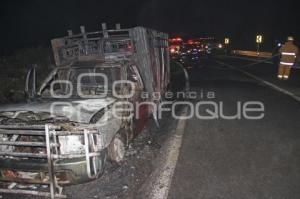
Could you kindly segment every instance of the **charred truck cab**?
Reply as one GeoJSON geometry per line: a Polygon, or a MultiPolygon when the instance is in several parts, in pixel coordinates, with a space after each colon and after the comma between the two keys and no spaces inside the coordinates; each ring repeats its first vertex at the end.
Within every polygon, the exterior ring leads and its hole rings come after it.
{"type": "Polygon", "coordinates": [[[163,33],[141,27],[137,27],[129,29],[121,29],[118,24],[114,30],[107,30],[106,24],[102,24],[102,31],[92,32],[87,33],[82,25],[80,34],[74,34],[68,30],[68,36],[52,40],[52,45],[56,67],[44,81],[39,89],[35,89],[35,69],[31,69],[27,76],[26,87],[26,92],[30,102],[22,104],[5,105],[0,107],[0,193],[30,194],[55,198],[65,198],[62,192],[62,187],[69,185],[87,182],[100,177],[108,158],[119,163],[123,160],[126,146],[143,127],[149,116],[156,113],[149,106],[139,106],[137,110],[121,109],[119,118],[113,114],[115,104],[122,102],[146,102],[158,104],[160,101],[152,98],[154,92],[165,93],[169,82],[168,34],[163,33]],[[39,191],[30,189],[29,185],[34,184],[39,187],[39,191]],[[142,91],[149,93],[147,100],[141,96],[142,91]],[[135,117],[138,112],[139,117],[135,117]]]}

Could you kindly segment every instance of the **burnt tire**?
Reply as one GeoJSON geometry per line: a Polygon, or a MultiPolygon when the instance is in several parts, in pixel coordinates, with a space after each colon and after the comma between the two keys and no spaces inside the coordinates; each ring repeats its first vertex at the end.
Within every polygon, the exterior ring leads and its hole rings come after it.
{"type": "Polygon", "coordinates": [[[108,147],[108,156],[110,160],[117,163],[121,163],[124,159],[125,158],[126,146],[126,140],[121,134],[117,134],[113,139],[108,147]]]}

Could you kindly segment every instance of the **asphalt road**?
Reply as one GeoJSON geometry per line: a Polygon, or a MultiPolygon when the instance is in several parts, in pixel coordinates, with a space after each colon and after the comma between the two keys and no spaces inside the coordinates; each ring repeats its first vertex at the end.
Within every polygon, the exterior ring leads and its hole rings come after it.
{"type": "MultiPolygon", "coordinates": [[[[237,102],[259,101],[263,103],[265,108],[265,115],[263,119],[257,120],[242,119],[228,120],[224,119],[202,120],[195,117],[187,121],[179,156],[169,192],[168,198],[173,199],[248,199],[296,199],[300,197],[300,102],[236,71],[215,63],[213,60],[200,60],[200,68],[195,68],[190,71],[192,89],[198,92],[198,99],[193,101],[194,105],[200,101],[223,102],[225,115],[232,115],[237,112],[237,102]],[[208,92],[215,92],[215,99],[207,99],[208,92]]],[[[291,91],[298,91],[297,85],[300,79],[294,75],[292,81],[282,83],[276,80],[276,66],[261,64],[247,69],[250,72],[287,89],[291,91]]],[[[243,60],[217,59],[238,67],[244,64],[243,60]]],[[[199,113],[203,114],[212,107],[199,107],[199,113]]]]}

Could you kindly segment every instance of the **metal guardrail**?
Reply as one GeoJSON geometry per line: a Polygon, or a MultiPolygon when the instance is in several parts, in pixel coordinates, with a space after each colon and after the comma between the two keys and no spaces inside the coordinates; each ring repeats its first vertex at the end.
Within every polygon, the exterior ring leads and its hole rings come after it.
{"type": "Polygon", "coordinates": [[[272,57],[272,53],[270,52],[260,52],[254,51],[238,50],[233,50],[230,52],[234,55],[246,56],[250,57],[263,58],[270,58],[272,57]]]}

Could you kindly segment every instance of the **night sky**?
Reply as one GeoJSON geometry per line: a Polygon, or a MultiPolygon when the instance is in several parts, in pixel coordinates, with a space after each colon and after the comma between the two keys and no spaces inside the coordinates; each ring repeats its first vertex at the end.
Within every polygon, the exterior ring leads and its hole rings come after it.
{"type": "Polygon", "coordinates": [[[293,35],[299,44],[300,37],[300,18],[296,16],[300,8],[296,6],[296,1],[256,0],[239,1],[235,0],[225,0],[221,1],[213,0],[193,0],[189,1],[177,0],[122,0],[118,1],[88,0],[83,1],[75,0],[53,0],[49,1],[37,0],[1,0],[0,5],[1,42],[0,55],[7,54],[19,48],[36,46],[40,45],[49,46],[51,38],[59,37],[65,35],[67,29],[73,29],[73,32],[79,32],[79,25],[85,25],[87,31],[92,31],[100,29],[101,22],[106,22],[109,27],[113,27],[115,23],[121,23],[122,27],[132,27],[138,25],[154,28],[175,35],[180,35],[188,37],[209,36],[213,36],[223,41],[224,36],[229,36],[234,47],[246,49],[251,49],[255,48],[255,35],[259,33],[264,35],[264,41],[263,48],[268,49],[273,45],[275,39],[283,40],[289,35],[293,35]]]}

